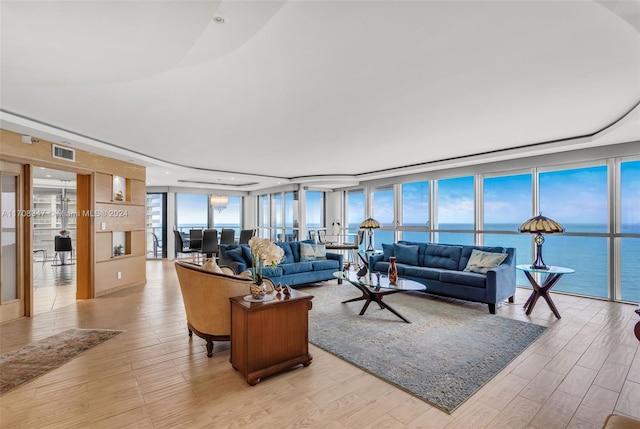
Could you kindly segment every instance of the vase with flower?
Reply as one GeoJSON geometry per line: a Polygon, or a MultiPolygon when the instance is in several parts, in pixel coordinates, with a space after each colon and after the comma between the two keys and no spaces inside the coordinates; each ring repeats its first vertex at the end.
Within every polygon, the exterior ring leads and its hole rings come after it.
{"type": "Polygon", "coordinates": [[[263,281],[263,270],[265,266],[275,268],[284,258],[284,250],[268,239],[257,237],[252,237],[249,242],[252,260],[252,283],[250,286],[250,292],[253,299],[260,300],[264,299],[266,292],[266,286],[263,281]]]}

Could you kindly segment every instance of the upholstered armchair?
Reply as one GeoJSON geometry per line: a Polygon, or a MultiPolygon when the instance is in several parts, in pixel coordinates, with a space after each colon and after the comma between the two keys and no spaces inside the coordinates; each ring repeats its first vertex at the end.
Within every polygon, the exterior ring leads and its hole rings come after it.
{"type": "Polygon", "coordinates": [[[230,267],[221,267],[223,274],[206,270],[198,265],[184,261],[176,261],[175,266],[180,286],[187,318],[187,322],[190,338],[193,333],[206,340],[207,357],[211,357],[213,353],[213,341],[229,341],[231,332],[230,315],[230,303],[229,298],[235,296],[248,295],[251,278],[243,278],[236,276],[230,267]]]}

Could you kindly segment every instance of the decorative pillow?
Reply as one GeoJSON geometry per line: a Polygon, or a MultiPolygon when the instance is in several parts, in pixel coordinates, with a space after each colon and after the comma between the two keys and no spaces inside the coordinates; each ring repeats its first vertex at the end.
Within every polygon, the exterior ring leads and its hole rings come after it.
{"type": "Polygon", "coordinates": [[[245,270],[237,275],[238,277],[251,279],[253,278],[253,274],[251,270],[245,270]]]}
{"type": "Polygon", "coordinates": [[[314,245],[309,243],[305,243],[301,242],[300,245],[300,262],[304,262],[315,261],[316,259],[314,245]]]}
{"type": "Polygon", "coordinates": [[[202,268],[208,271],[223,274],[222,270],[215,261],[214,258],[210,258],[203,264],[202,268]]]}
{"type": "Polygon", "coordinates": [[[499,265],[507,258],[508,254],[506,253],[501,253],[485,252],[475,249],[472,250],[468,263],[463,271],[486,274],[488,270],[499,265]]]}
{"type": "Polygon", "coordinates": [[[323,244],[314,244],[300,242],[300,262],[306,262],[326,259],[326,246],[323,244]]]}
{"type": "Polygon", "coordinates": [[[394,250],[394,254],[398,263],[402,263],[404,264],[418,266],[418,254],[419,246],[408,245],[398,244],[397,243],[393,245],[394,250]]]}
{"type": "Polygon", "coordinates": [[[232,261],[241,263],[246,264],[247,262],[244,257],[242,250],[240,247],[226,251],[225,253],[226,257],[227,257],[232,260],[232,261]]]}
{"type": "Polygon", "coordinates": [[[327,259],[326,256],[326,248],[325,244],[316,244],[315,247],[315,252],[316,260],[323,260],[327,259]]]}
{"type": "Polygon", "coordinates": [[[394,245],[392,244],[384,244],[383,242],[382,246],[383,252],[383,260],[387,262],[389,261],[389,258],[394,256],[394,245]]]}

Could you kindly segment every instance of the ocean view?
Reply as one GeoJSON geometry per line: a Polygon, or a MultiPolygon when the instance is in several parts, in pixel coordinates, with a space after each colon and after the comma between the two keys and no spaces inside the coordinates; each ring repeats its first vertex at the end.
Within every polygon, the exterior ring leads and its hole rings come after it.
{"type": "MultiPolygon", "coordinates": [[[[609,252],[608,237],[576,236],[567,234],[606,234],[606,225],[594,224],[564,224],[565,234],[545,235],[545,242],[543,246],[543,258],[546,264],[566,267],[574,269],[575,273],[565,275],[552,290],[596,297],[607,298],[609,285],[609,252]]],[[[534,236],[517,232],[519,225],[511,224],[487,224],[484,235],[484,244],[488,246],[515,247],[517,264],[529,264],[533,262],[532,244],[534,236]]],[[[640,238],[625,237],[620,239],[622,275],[622,300],[636,303],[640,302],[640,238]]],[[[470,245],[474,244],[473,224],[440,224],[442,230],[467,230],[471,232],[438,232],[436,242],[446,244],[455,244],[470,245]]],[[[374,248],[381,249],[381,243],[393,243],[394,231],[377,229],[374,233],[374,248]]],[[[402,231],[402,240],[424,242],[429,241],[428,233],[420,231],[402,231]]],[[[518,286],[530,286],[523,272],[517,271],[517,282],[518,286]]],[[[640,233],[640,225],[623,225],[623,232],[628,233],[640,233]]],[[[357,229],[358,225],[350,225],[350,229],[357,229]]]]}
{"type": "MultiPolygon", "coordinates": [[[[574,269],[575,273],[565,275],[552,290],[594,297],[609,298],[609,252],[608,237],[598,236],[576,236],[572,234],[606,234],[606,224],[564,224],[566,234],[546,235],[543,247],[543,259],[547,265],[561,266],[574,269]]],[[[511,224],[487,224],[484,235],[484,245],[489,246],[515,247],[517,264],[531,264],[534,258],[532,251],[533,235],[517,233],[519,225],[511,224]]],[[[630,302],[640,303],[640,238],[625,237],[620,239],[622,276],[621,277],[622,292],[621,299],[630,302]]],[[[473,224],[440,224],[440,230],[466,230],[470,232],[438,232],[436,242],[446,244],[474,245],[473,224]]],[[[381,250],[381,243],[394,243],[394,231],[381,229],[374,231],[374,247],[381,250]]],[[[402,239],[407,241],[428,242],[430,237],[426,231],[402,231],[402,239]]],[[[625,233],[640,233],[640,224],[624,225],[622,229],[625,233]]],[[[530,287],[528,281],[522,272],[517,271],[517,285],[530,287]]],[[[190,228],[206,228],[202,225],[187,224],[178,226],[186,234],[190,228]]],[[[216,225],[219,230],[223,228],[233,228],[239,236],[240,225],[234,224],[216,225]]],[[[356,233],[359,224],[350,224],[348,233],[356,233]]],[[[318,228],[310,225],[308,229],[318,228]]]]}

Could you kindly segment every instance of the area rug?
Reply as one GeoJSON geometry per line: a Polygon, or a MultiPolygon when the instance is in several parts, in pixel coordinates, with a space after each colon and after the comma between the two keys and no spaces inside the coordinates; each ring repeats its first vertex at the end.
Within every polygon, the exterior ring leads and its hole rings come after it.
{"type": "Polygon", "coordinates": [[[3,354],[0,358],[0,395],[5,393],[52,370],[57,368],[80,354],[124,331],[83,329],[71,329],[28,345],[20,349],[3,354]]]}
{"type": "Polygon", "coordinates": [[[486,305],[465,305],[428,296],[422,293],[398,293],[384,297],[384,301],[413,323],[408,324],[372,302],[363,316],[358,316],[364,301],[342,304],[341,301],[357,297],[362,293],[349,284],[305,288],[304,291],[314,295],[313,307],[309,314],[309,339],[311,343],[449,413],[453,411],[504,368],[542,334],[545,327],[534,324],[489,314],[486,305]]]}

